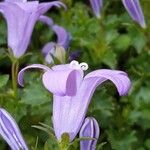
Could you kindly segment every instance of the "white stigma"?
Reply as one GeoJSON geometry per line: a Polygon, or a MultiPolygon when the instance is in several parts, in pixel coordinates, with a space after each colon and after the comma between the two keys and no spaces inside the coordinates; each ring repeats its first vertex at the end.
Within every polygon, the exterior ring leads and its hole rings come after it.
{"type": "Polygon", "coordinates": [[[71,60],[70,67],[76,69],[80,69],[79,62],[74,60],[72,62],[71,60]]]}
{"type": "Polygon", "coordinates": [[[81,69],[84,71],[88,70],[88,64],[84,62],[83,62],[79,64],[81,69]]]}
{"type": "Polygon", "coordinates": [[[80,69],[84,71],[86,71],[88,68],[88,64],[84,62],[83,62],[79,64],[79,62],[74,60],[72,62],[71,60],[70,66],[75,69],[80,69]]]}

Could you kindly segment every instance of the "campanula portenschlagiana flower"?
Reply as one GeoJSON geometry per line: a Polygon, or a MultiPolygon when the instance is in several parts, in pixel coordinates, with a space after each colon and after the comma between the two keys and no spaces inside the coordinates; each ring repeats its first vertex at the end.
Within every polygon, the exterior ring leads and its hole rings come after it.
{"type": "MultiPolygon", "coordinates": [[[[145,28],[146,26],[145,20],[144,17],[140,4],[139,0],[122,0],[122,2],[125,8],[133,20],[140,24],[141,27],[145,28]]],[[[100,13],[102,8],[103,2],[103,0],[90,0],[90,2],[93,12],[97,18],[100,18],[100,13]]]]}
{"type": "Polygon", "coordinates": [[[44,71],[42,78],[43,83],[46,89],[53,94],[53,124],[56,136],[58,140],[60,140],[63,133],[68,133],[70,137],[70,141],[72,141],[75,137],[79,131],[82,125],[86,115],[87,110],[93,94],[97,87],[107,80],[109,80],[113,82],[117,89],[119,93],[119,95],[126,95],[128,92],[130,88],[131,84],[130,80],[125,72],[117,70],[103,69],[93,71],[84,77],[84,73],[83,70],[86,70],[89,66],[85,63],[80,63],[80,65],[77,61],[73,61],[69,64],[67,64],[57,65],[51,68],[48,67],[44,65],[36,64],[30,65],[21,70],[18,75],[18,81],[21,86],[23,86],[23,77],[25,70],[32,68],[36,68],[43,69],[44,71]]]}
{"type": "Polygon", "coordinates": [[[97,18],[100,18],[101,15],[100,14],[103,4],[103,0],[89,0],[92,8],[93,12],[97,18]]]}
{"type": "Polygon", "coordinates": [[[12,150],[28,150],[28,148],[25,142],[18,126],[16,122],[13,118],[5,109],[1,108],[0,109],[0,134],[3,138],[8,144],[12,150]]]}
{"type": "Polygon", "coordinates": [[[53,20],[50,18],[46,16],[42,16],[44,17],[40,18],[40,21],[44,23],[49,26],[52,31],[56,34],[57,40],[56,42],[50,42],[46,43],[42,49],[42,52],[45,57],[46,62],[50,64],[51,63],[53,63],[53,59],[54,57],[58,59],[59,61],[60,59],[60,62],[64,63],[64,61],[61,61],[61,58],[65,56],[66,51],[69,46],[69,44],[71,40],[71,36],[69,32],[68,32],[62,27],[58,25],[54,24],[53,20]],[[59,53],[61,55],[61,54],[64,55],[59,57],[62,57],[60,58],[58,57],[59,53]],[[57,48],[60,47],[59,49],[57,48]]]}
{"type": "Polygon", "coordinates": [[[8,38],[7,36],[8,42],[8,46],[11,50],[12,54],[17,58],[21,57],[26,51],[30,41],[33,29],[35,25],[39,18],[51,8],[54,6],[58,7],[65,6],[63,3],[58,1],[48,2],[39,3],[38,1],[29,1],[31,2],[24,0],[5,0],[4,2],[0,2],[0,11],[3,15],[7,23],[8,33],[8,38]]]}
{"type": "Polygon", "coordinates": [[[80,150],[95,150],[96,148],[97,141],[99,137],[100,131],[98,123],[95,119],[96,118],[91,117],[87,117],[84,121],[84,122],[80,130],[80,134],[79,132],[80,138],[94,138],[94,140],[89,140],[91,139],[85,140],[80,141],[80,150]]]}

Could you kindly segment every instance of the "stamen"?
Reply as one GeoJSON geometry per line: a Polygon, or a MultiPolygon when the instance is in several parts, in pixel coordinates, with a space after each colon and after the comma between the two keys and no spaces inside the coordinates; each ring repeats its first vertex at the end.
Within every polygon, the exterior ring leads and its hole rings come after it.
{"type": "Polygon", "coordinates": [[[79,62],[74,60],[72,62],[71,60],[70,67],[71,67],[75,69],[80,69],[79,62]]]}
{"type": "Polygon", "coordinates": [[[84,71],[86,71],[88,68],[88,64],[84,62],[83,62],[79,64],[79,62],[74,60],[72,62],[71,60],[70,67],[71,67],[75,69],[80,69],[84,71]]]}
{"type": "Polygon", "coordinates": [[[84,62],[83,62],[79,64],[80,68],[85,71],[88,70],[88,64],[84,62]]]}

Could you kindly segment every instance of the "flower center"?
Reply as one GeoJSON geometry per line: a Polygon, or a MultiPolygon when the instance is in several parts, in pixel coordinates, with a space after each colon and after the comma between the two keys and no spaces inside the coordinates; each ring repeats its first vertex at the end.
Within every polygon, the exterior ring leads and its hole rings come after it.
{"type": "Polygon", "coordinates": [[[86,71],[88,68],[88,64],[84,62],[83,62],[79,64],[79,62],[75,60],[73,60],[72,62],[71,60],[70,66],[75,69],[80,69],[84,71],[86,71]]]}

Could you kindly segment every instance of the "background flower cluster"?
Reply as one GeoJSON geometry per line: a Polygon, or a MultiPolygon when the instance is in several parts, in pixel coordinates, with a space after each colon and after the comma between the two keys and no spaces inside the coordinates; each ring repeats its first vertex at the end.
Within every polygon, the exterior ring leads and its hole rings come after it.
{"type": "MultiPolygon", "coordinates": [[[[97,145],[97,149],[101,149],[130,150],[134,149],[141,150],[145,150],[150,149],[150,95],[149,91],[150,85],[150,71],[149,67],[150,61],[150,16],[149,12],[150,6],[150,1],[146,0],[142,0],[140,1],[146,21],[146,29],[141,28],[138,24],[134,23],[130,16],[125,10],[120,0],[104,0],[100,19],[94,16],[90,5],[90,1],[76,0],[61,0],[68,6],[66,11],[62,8],[53,8],[46,14],[54,20],[55,25],[63,27],[68,32],[70,40],[70,43],[67,49],[68,61],[73,58],[75,58],[80,62],[86,62],[89,66],[88,72],[98,69],[103,68],[123,70],[128,73],[132,82],[132,88],[127,97],[119,97],[114,86],[109,82],[98,88],[93,97],[87,115],[92,116],[98,121],[101,129],[101,134],[97,145]]],[[[26,86],[23,88],[19,88],[18,101],[14,100],[13,91],[11,83],[11,62],[8,56],[7,39],[7,26],[1,14],[0,19],[0,106],[5,108],[10,112],[17,122],[28,144],[32,149],[36,149],[36,143],[38,143],[37,149],[42,150],[44,144],[46,149],[55,149],[56,145],[56,141],[49,135],[44,132],[32,127],[32,125],[36,125],[41,122],[52,126],[52,96],[46,91],[41,82],[41,72],[27,72],[25,75],[25,80],[26,86]]],[[[30,44],[27,52],[20,61],[20,69],[29,64],[33,64],[37,63],[46,64],[45,57],[42,53],[42,49],[46,42],[59,42],[55,29],[47,26],[39,21],[35,26],[30,44]]],[[[0,139],[0,149],[8,149],[8,147],[4,141],[0,139]]],[[[77,142],[72,147],[72,149],[79,149],[79,143],[77,142]]],[[[52,60],[57,64],[57,60],[52,60]]]]}

